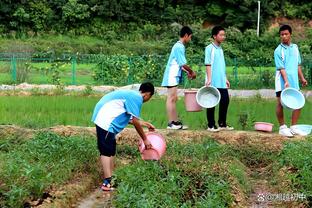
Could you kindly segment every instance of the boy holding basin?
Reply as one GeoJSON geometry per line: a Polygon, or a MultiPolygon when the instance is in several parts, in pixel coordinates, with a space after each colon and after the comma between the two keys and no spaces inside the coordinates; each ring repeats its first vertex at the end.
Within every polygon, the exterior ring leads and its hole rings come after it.
{"type": "Polygon", "coordinates": [[[205,86],[212,86],[217,88],[220,93],[221,97],[219,107],[219,116],[218,123],[219,127],[216,126],[214,117],[215,107],[211,108],[207,108],[207,112],[206,112],[208,123],[208,131],[215,132],[222,130],[232,130],[235,128],[228,126],[226,121],[227,117],[227,112],[229,104],[229,99],[228,88],[230,88],[230,83],[227,79],[226,74],[226,68],[224,56],[221,44],[225,39],[225,29],[220,26],[215,26],[212,30],[212,34],[213,42],[205,48],[205,55],[206,75],[206,79],[205,86]]]}
{"type": "Polygon", "coordinates": [[[104,174],[104,179],[101,188],[104,191],[110,191],[114,189],[111,186],[111,179],[114,166],[114,157],[116,153],[116,141],[115,136],[125,128],[128,123],[133,124],[136,130],[144,142],[146,149],[151,149],[151,144],[147,139],[142,127],[144,126],[151,130],[155,129],[153,125],[145,121],[139,120],[141,109],[143,103],[149,101],[154,93],[154,86],[150,83],[144,83],[140,85],[139,91],[129,90],[119,90],[111,92],[102,97],[95,107],[93,112],[92,121],[96,125],[97,144],[100,154],[100,159],[104,174]]]}
{"type": "Polygon", "coordinates": [[[167,129],[179,130],[180,129],[187,129],[188,127],[182,124],[182,122],[178,120],[178,117],[176,107],[176,103],[178,98],[177,95],[177,86],[181,83],[182,79],[182,71],[185,71],[187,74],[189,79],[193,79],[196,78],[196,74],[187,64],[185,56],[185,47],[184,45],[191,41],[192,34],[192,30],[188,26],[184,26],[180,31],[180,39],[176,42],[172,48],[166,67],[163,78],[161,86],[167,87],[167,96],[166,105],[168,120],[169,120],[168,124],[167,129]]]}
{"type": "Polygon", "coordinates": [[[286,88],[291,87],[299,90],[299,77],[303,86],[307,86],[307,82],[305,79],[301,69],[301,59],[299,50],[297,45],[292,43],[291,40],[292,28],[288,25],[284,25],[280,27],[279,32],[281,42],[275,50],[274,53],[274,58],[276,67],[275,88],[277,100],[276,113],[277,118],[280,126],[279,129],[279,134],[288,137],[292,137],[295,135],[300,135],[304,136],[306,134],[299,129],[295,127],[300,116],[300,109],[294,110],[292,113],[291,125],[289,129],[284,121],[283,107],[281,103],[281,92],[286,88]]]}

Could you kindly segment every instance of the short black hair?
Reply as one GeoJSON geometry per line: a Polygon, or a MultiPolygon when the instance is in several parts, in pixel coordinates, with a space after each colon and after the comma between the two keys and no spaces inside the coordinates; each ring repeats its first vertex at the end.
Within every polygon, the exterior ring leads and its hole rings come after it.
{"type": "Polygon", "coordinates": [[[288,30],[291,35],[292,33],[292,28],[288,25],[282,25],[279,30],[279,33],[282,31],[288,30]]]}
{"type": "Polygon", "coordinates": [[[151,95],[154,95],[154,90],[155,92],[154,86],[153,84],[149,82],[144,82],[146,83],[142,83],[140,86],[139,91],[143,92],[141,93],[150,92],[151,95]]]}
{"type": "Polygon", "coordinates": [[[213,38],[214,35],[218,35],[219,32],[223,30],[224,31],[226,30],[221,26],[215,26],[214,28],[213,26],[211,37],[213,38]]]}
{"type": "Polygon", "coordinates": [[[180,31],[180,36],[181,38],[185,36],[186,34],[189,35],[193,34],[193,33],[190,27],[186,26],[183,26],[180,31]]]}

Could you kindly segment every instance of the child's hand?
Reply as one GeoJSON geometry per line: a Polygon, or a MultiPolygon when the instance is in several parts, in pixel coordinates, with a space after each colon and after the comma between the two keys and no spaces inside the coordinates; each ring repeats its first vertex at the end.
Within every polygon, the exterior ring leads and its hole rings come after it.
{"type": "Polygon", "coordinates": [[[205,84],[205,86],[209,87],[211,84],[211,80],[207,80],[205,84]]]}
{"type": "Polygon", "coordinates": [[[147,127],[149,131],[155,131],[155,127],[150,123],[146,122],[147,123],[147,127]]]}
{"type": "Polygon", "coordinates": [[[284,87],[284,88],[288,88],[289,87],[289,83],[287,82],[285,82],[284,87]]]}
{"type": "Polygon", "coordinates": [[[227,88],[230,88],[230,83],[227,79],[226,81],[226,84],[227,88]]]}
{"type": "Polygon", "coordinates": [[[302,83],[303,88],[304,87],[308,85],[307,80],[303,78],[301,81],[302,83]]]}
{"type": "Polygon", "coordinates": [[[196,74],[193,70],[192,72],[187,72],[188,79],[192,79],[191,80],[196,78],[196,74]]]}
{"type": "Polygon", "coordinates": [[[149,142],[146,138],[143,142],[144,142],[145,148],[146,149],[151,149],[152,147],[152,146],[150,142],[150,140],[149,142]]]}

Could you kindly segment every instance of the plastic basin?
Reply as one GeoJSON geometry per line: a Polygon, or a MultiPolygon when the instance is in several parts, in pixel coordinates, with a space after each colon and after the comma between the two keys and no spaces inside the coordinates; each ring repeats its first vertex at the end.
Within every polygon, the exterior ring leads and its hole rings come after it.
{"type": "Polygon", "coordinates": [[[145,145],[142,139],[140,139],[139,144],[139,150],[141,154],[142,159],[145,160],[158,160],[165,154],[166,150],[166,143],[162,135],[158,133],[152,132],[148,132],[147,134],[146,132],[147,140],[151,142],[152,148],[150,149],[145,149],[145,145]]]}
{"type": "Polygon", "coordinates": [[[196,95],[196,98],[197,102],[201,107],[206,108],[212,108],[216,106],[220,101],[221,96],[220,93],[217,88],[216,88],[212,86],[202,86],[198,91],[196,95]]]}
{"type": "Polygon", "coordinates": [[[300,109],[304,106],[305,102],[305,99],[303,95],[299,90],[292,88],[287,88],[283,90],[281,94],[281,102],[282,106],[288,109],[294,110],[299,109],[300,109]]]}
{"type": "Polygon", "coordinates": [[[268,132],[272,132],[272,131],[274,124],[265,122],[255,122],[254,126],[255,130],[260,131],[268,132]]]}

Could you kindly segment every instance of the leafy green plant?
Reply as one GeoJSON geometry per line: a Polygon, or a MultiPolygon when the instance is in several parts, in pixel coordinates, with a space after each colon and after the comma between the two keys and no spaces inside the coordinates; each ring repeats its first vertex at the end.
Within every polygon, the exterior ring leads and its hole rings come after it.
{"type": "Polygon", "coordinates": [[[0,151],[0,158],[2,162],[0,172],[0,203],[1,207],[22,207],[26,201],[41,198],[44,192],[48,192],[51,188],[51,186],[56,186],[65,182],[73,177],[73,173],[78,172],[96,172],[97,165],[96,161],[97,155],[95,144],[92,140],[85,138],[78,137],[74,138],[64,138],[50,132],[39,132],[33,139],[25,141],[19,145],[15,144],[14,151],[0,151]]]}

